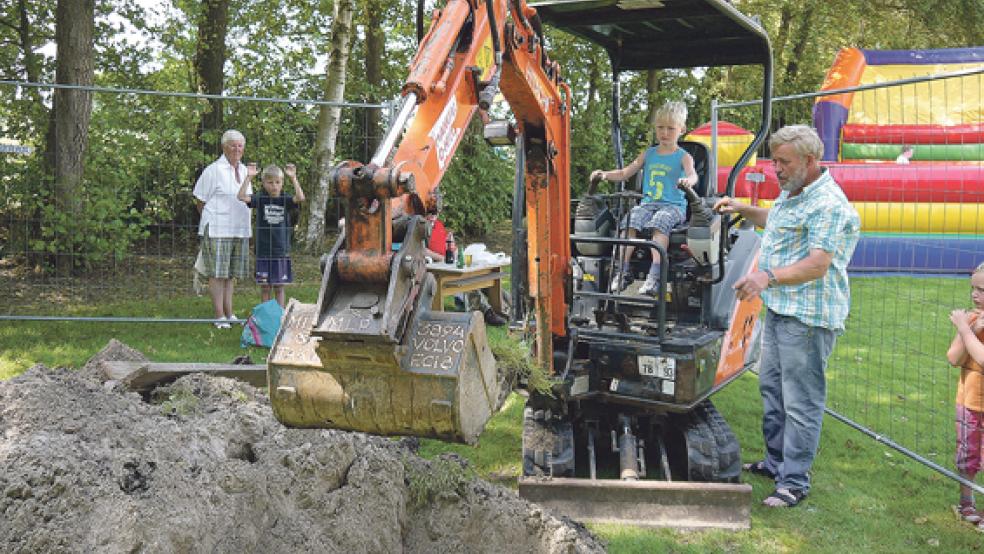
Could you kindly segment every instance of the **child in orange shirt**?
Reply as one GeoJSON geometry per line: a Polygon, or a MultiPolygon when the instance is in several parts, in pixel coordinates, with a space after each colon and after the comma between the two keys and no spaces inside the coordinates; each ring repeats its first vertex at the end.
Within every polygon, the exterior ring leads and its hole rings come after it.
{"type": "MultiPolygon", "coordinates": [[[[975,309],[969,311],[960,309],[951,311],[950,318],[957,332],[947,353],[949,363],[961,369],[956,398],[956,422],[957,438],[956,467],[961,476],[972,481],[981,468],[982,450],[984,443],[984,341],[984,319],[981,315],[984,310],[984,263],[980,263],[971,275],[971,298],[975,309]]],[[[979,530],[984,531],[984,521],[976,509],[972,489],[964,484],[960,487],[960,504],[954,508],[962,519],[977,526],[979,530]]]]}

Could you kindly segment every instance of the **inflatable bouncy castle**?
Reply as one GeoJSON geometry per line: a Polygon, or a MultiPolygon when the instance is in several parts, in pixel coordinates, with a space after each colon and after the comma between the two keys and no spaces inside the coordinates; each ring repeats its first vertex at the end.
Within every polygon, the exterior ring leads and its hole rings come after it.
{"type": "MultiPolygon", "coordinates": [[[[825,144],[824,163],[861,216],[863,234],[849,268],[854,271],[905,273],[964,273],[984,260],[984,72],[984,47],[935,50],[880,51],[849,48],[840,51],[820,90],[831,90],[963,71],[960,76],[819,97],[813,109],[813,122],[825,144]]],[[[780,191],[769,160],[761,160],[755,166],[742,169],[734,195],[767,205],[780,191]]],[[[719,168],[719,189],[723,187],[730,166],[719,168]]]]}
{"type": "MultiPolygon", "coordinates": [[[[979,74],[820,97],[813,108],[814,124],[825,145],[824,161],[897,160],[903,145],[913,146],[912,160],[941,161],[984,161],[984,78],[979,74]]],[[[820,90],[832,90],[946,73],[984,68],[984,47],[937,50],[899,50],[883,51],[848,48],[839,52],[820,90]]]]}

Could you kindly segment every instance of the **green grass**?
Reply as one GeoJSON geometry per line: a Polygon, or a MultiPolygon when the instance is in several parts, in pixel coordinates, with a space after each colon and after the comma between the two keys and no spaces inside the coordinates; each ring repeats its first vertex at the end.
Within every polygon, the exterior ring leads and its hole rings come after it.
{"type": "MultiPolygon", "coordinates": [[[[814,467],[812,494],[799,508],[772,511],[758,504],[772,489],[770,482],[753,476],[746,479],[753,487],[752,527],[751,531],[682,533],[672,530],[646,530],[608,525],[591,527],[616,553],[681,552],[969,552],[982,550],[981,535],[955,519],[949,508],[957,494],[956,484],[829,417],[825,422],[819,454],[814,467]]],[[[948,467],[952,467],[952,427],[954,372],[942,358],[953,332],[947,316],[953,307],[968,306],[966,280],[937,279],[857,278],[852,281],[854,300],[847,331],[839,340],[828,372],[832,407],[864,423],[948,467]]],[[[79,366],[114,337],[138,349],[156,361],[228,361],[240,353],[238,330],[221,332],[206,324],[126,324],[47,322],[0,322],[0,379],[15,375],[37,362],[50,366],[79,366]]],[[[470,460],[478,474],[512,488],[520,471],[522,398],[514,394],[489,424],[476,447],[421,440],[421,454],[432,458],[444,452],[454,452],[470,460]]],[[[731,424],[742,445],[745,461],[761,458],[761,407],[755,374],[745,374],[713,399],[731,424]]],[[[210,310],[207,298],[185,298],[152,303],[127,302],[72,309],[71,315],[148,315],[160,317],[209,317],[210,310]]],[[[500,329],[490,329],[490,341],[497,352],[507,351],[513,365],[522,346],[511,343],[500,329]]],[[[237,314],[258,301],[253,289],[237,293],[237,314]]],[[[292,288],[291,294],[306,302],[313,302],[318,291],[312,286],[292,288]]],[[[257,349],[254,359],[261,359],[267,350],[257,349]]]]}
{"type": "MultiPolygon", "coordinates": [[[[113,323],[58,321],[0,321],[0,379],[7,379],[38,363],[51,367],[80,367],[113,337],[142,352],[154,362],[229,362],[246,351],[238,346],[242,327],[220,330],[208,323],[113,323]]],[[[60,312],[69,316],[90,316],[181,318],[212,318],[211,304],[207,297],[185,297],[151,302],[143,301],[118,302],[95,306],[79,306],[65,309],[60,312]]],[[[250,307],[261,302],[254,286],[238,290],[235,299],[235,313],[242,318],[248,316],[250,307]]],[[[316,302],[318,289],[316,285],[302,285],[289,288],[289,295],[305,302],[316,302]]],[[[257,363],[264,361],[268,349],[254,348],[248,351],[257,363]]]]}

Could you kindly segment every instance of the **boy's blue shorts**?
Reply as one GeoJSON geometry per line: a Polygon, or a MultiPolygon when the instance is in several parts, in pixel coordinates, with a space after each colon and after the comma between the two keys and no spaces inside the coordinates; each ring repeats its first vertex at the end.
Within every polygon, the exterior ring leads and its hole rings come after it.
{"type": "Polygon", "coordinates": [[[281,258],[257,258],[256,265],[255,279],[257,284],[266,285],[276,285],[293,283],[293,276],[291,259],[287,257],[281,258]]]}

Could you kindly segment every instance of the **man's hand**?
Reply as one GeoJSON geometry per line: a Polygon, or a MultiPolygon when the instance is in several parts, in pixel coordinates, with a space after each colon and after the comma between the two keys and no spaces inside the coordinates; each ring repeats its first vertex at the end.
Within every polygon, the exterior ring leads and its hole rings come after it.
{"type": "Polygon", "coordinates": [[[258,168],[256,162],[252,162],[247,164],[247,178],[251,179],[255,177],[258,173],[258,168]]]}
{"type": "Polygon", "coordinates": [[[757,296],[768,287],[769,281],[768,275],[763,271],[757,271],[739,279],[734,286],[738,300],[743,300],[757,296]]]}
{"type": "Polygon", "coordinates": [[[713,207],[713,211],[723,214],[738,213],[738,207],[741,203],[730,197],[726,196],[716,201],[713,207]]]}
{"type": "Polygon", "coordinates": [[[592,184],[595,184],[605,179],[604,178],[605,171],[598,169],[593,171],[590,175],[589,180],[592,184]]]}
{"type": "Polygon", "coordinates": [[[296,179],[296,167],[293,163],[289,163],[285,165],[284,172],[286,175],[292,179],[296,179]]]}

